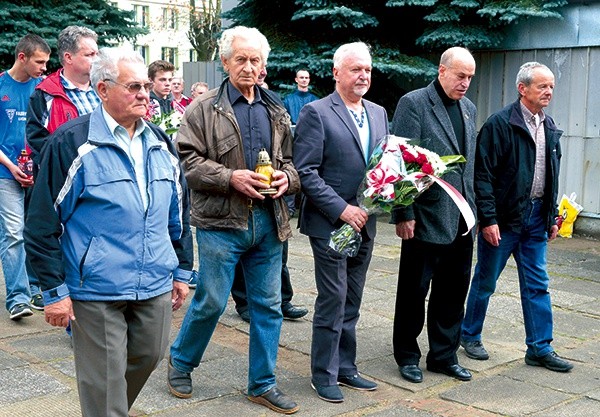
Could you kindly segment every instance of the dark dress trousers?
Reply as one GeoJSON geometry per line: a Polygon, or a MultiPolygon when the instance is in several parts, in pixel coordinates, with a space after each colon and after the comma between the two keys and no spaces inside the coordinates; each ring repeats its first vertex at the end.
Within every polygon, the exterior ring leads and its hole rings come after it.
{"type": "MultiPolygon", "coordinates": [[[[301,179],[303,195],[299,223],[301,233],[309,236],[315,263],[315,276],[318,293],[314,309],[311,360],[312,380],[319,385],[337,385],[337,376],[356,375],[356,328],[366,275],[371,257],[376,229],[376,216],[371,216],[362,230],[363,241],[357,257],[350,258],[340,255],[327,247],[331,232],[345,223],[338,219],[348,204],[357,205],[357,190],[364,176],[366,167],[365,157],[356,126],[339,94],[335,92],[325,98],[306,104],[302,110],[296,127],[294,149],[294,162],[301,179]]],[[[369,156],[379,140],[389,132],[386,112],[382,107],[363,99],[363,103],[370,129],[369,156]]]]}
{"type": "MultiPolygon", "coordinates": [[[[441,366],[456,364],[461,325],[464,314],[464,304],[469,284],[473,250],[474,229],[465,237],[466,226],[456,205],[440,186],[435,184],[418,198],[413,205],[392,211],[392,222],[415,220],[414,238],[403,240],[402,244],[395,310],[393,340],[394,356],[398,365],[417,365],[422,355],[417,341],[425,322],[425,302],[427,294],[431,290],[427,307],[427,328],[429,344],[427,363],[441,366]]],[[[419,145],[440,155],[461,154],[468,160],[454,171],[444,175],[443,179],[455,187],[465,198],[475,214],[473,181],[476,140],[476,107],[466,96],[453,105],[458,105],[460,127],[454,127],[448,112],[434,81],[426,87],[408,93],[399,100],[393,119],[392,133],[412,139],[419,145]],[[463,137],[457,137],[456,131],[461,132],[463,137]]]]}

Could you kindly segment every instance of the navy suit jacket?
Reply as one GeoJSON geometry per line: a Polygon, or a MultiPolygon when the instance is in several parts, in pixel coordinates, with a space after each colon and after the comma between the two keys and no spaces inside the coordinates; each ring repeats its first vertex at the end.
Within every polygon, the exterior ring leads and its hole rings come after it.
{"type": "MultiPolygon", "coordinates": [[[[331,232],[345,224],[339,218],[348,204],[357,205],[357,190],[365,175],[366,164],[357,128],[339,93],[335,92],[324,98],[307,104],[301,110],[296,127],[295,134],[293,157],[294,164],[299,174],[304,195],[299,218],[300,232],[311,237],[329,238],[331,232]]],[[[379,141],[389,132],[387,114],[383,107],[363,99],[370,130],[369,157],[379,141]]],[[[376,220],[373,214],[362,230],[363,240],[374,239],[376,231],[376,220]]]]}

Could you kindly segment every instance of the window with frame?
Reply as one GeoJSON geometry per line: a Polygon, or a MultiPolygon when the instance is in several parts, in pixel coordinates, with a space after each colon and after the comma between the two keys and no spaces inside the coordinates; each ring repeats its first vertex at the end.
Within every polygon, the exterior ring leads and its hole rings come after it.
{"type": "Polygon", "coordinates": [[[143,27],[149,27],[149,6],[137,5],[133,5],[134,9],[135,19],[136,23],[143,27]]]}
{"type": "Polygon", "coordinates": [[[161,50],[161,59],[168,62],[172,63],[175,67],[178,67],[178,52],[177,48],[167,47],[162,47],[161,50]]]}
{"type": "Polygon", "coordinates": [[[140,54],[144,60],[145,64],[148,65],[149,63],[149,46],[145,45],[134,45],[134,50],[140,53],[140,54]]]}
{"type": "Polygon", "coordinates": [[[177,14],[175,8],[171,7],[167,7],[162,9],[163,13],[163,29],[177,29],[177,14]]]}
{"type": "Polygon", "coordinates": [[[197,62],[198,60],[198,53],[196,49],[193,48],[189,50],[189,58],[190,62],[197,62]]]}

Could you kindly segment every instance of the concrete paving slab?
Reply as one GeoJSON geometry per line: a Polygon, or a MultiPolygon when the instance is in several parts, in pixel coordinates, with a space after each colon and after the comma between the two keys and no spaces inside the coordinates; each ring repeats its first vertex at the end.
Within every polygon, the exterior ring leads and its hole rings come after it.
{"type": "Polygon", "coordinates": [[[582,343],[576,348],[569,350],[569,357],[588,366],[600,367],[600,344],[597,339],[592,339],[582,343]]]}
{"type": "Polygon", "coordinates": [[[5,417],[30,417],[34,416],[45,417],[81,417],[81,411],[79,405],[79,397],[76,389],[66,392],[59,391],[56,394],[52,393],[42,396],[37,396],[30,398],[8,405],[3,405],[0,409],[0,416],[5,417]]]}
{"type": "MultiPolygon", "coordinates": [[[[210,400],[233,395],[240,395],[240,385],[245,388],[245,384],[238,378],[230,378],[231,369],[227,369],[228,378],[214,378],[214,375],[210,375],[206,374],[202,366],[192,373],[192,378],[194,390],[192,398],[188,399],[179,399],[170,394],[168,390],[166,377],[167,373],[167,361],[163,360],[160,366],[153,374],[140,394],[134,405],[135,409],[146,414],[161,412],[182,406],[197,405],[210,400]]],[[[218,367],[220,364],[212,364],[218,367]]]]}
{"type": "Polygon", "coordinates": [[[563,405],[560,405],[551,410],[545,410],[540,413],[533,414],[532,417],[564,417],[568,416],[579,417],[598,417],[600,414],[600,402],[592,399],[583,398],[563,405]]]}
{"type": "Polygon", "coordinates": [[[579,314],[575,311],[572,311],[557,308],[553,309],[554,326],[555,338],[562,335],[581,340],[600,337],[600,321],[596,318],[585,315],[579,314]]]}
{"type": "MultiPolygon", "coordinates": [[[[346,401],[338,406],[319,400],[310,386],[310,350],[314,301],[316,297],[313,259],[308,239],[296,232],[290,242],[288,263],[294,287],[294,303],[308,307],[310,312],[304,319],[283,322],[276,373],[280,387],[298,402],[303,416],[378,417],[575,417],[600,416],[600,289],[600,242],[578,238],[557,240],[550,245],[548,255],[555,320],[555,339],[553,345],[561,355],[574,361],[577,367],[569,374],[564,375],[524,365],[525,344],[517,274],[512,258],[500,279],[485,322],[483,340],[492,357],[487,361],[475,361],[466,357],[462,348],[458,352],[459,362],[475,374],[472,382],[460,382],[445,376],[424,371],[425,381],[418,385],[401,379],[393,357],[392,329],[401,241],[395,235],[393,227],[380,221],[373,260],[368,275],[358,329],[358,366],[361,373],[379,383],[378,391],[366,393],[343,389],[346,401]]],[[[80,415],[73,360],[69,340],[63,329],[51,327],[44,322],[43,314],[36,312],[33,316],[14,323],[6,316],[0,320],[0,417],[50,416],[75,417],[80,415]]],[[[248,324],[240,320],[230,300],[200,366],[192,375],[195,388],[193,397],[188,400],[177,399],[168,392],[166,385],[166,359],[155,371],[134,406],[131,416],[202,417],[274,416],[279,415],[245,399],[247,372],[248,324]]],[[[182,309],[174,313],[170,341],[174,341],[190,301],[190,296],[182,309]]],[[[426,327],[418,339],[424,357],[428,352],[426,327]]],[[[5,293],[0,285],[0,298],[5,293]]]]}
{"type": "Polygon", "coordinates": [[[508,416],[515,417],[526,416],[530,414],[551,408],[570,398],[567,394],[533,384],[527,383],[502,376],[491,376],[484,378],[478,378],[470,382],[459,385],[441,393],[440,397],[448,400],[455,401],[478,408],[508,416]]]}
{"type": "Polygon", "coordinates": [[[385,327],[374,327],[359,329],[357,329],[357,339],[360,343],[361,348],[357,353],[357,362],[360,363],[387,356],[392,352],[392,329],[389,324],[385,327]]]}
{"type": "Polygon", "coordinates": [[[519,351],[509,349],[503,346],[485,342],[485,347],[491,357],[487,360],[478,360],[472,359],[466,356],[464,349],[460,348],[458,352],[459,363],[466,368],[477,373],[488,373],[494,369],[508,364],[512,364],[517,361],[523,361],[523,353],[519,351]]]}
{"type": "Polygon", "coordinates": [[[28,362],[17,357],[17,356],[4,351],[0,351],[0,371],[26,366],[28,362]]]}
{"type": "Polygon", "coordinates": [[[66,386],[53,377],[29,366],[24,366],[19,368],[5,369],[0,371],[0,391],[2,394],[0,397],[0,407],[19,402],[30,398],[39,397],[50,394],[58,394],[70,392],[70,388],[66,386]]]}
{"type": "Polygon", "coordinates": [[[600,305],[595,299],[594,301],[586,304],[576,306],[576,310],[579,312],[595,316],[600,316],[600,305]]]}
{"type": "MultiPolygon", "coordinates": [[[[586,396],[591,399],[596,399],[594,400],[600,401],[600,389],[597,389],[587,394],[586,396]]],[[[600,415],[600,413],[596,414],[599,415],[600,415]]]]}
{"type": "Polygon", "coordinates": [[[510,378],[537,385],[550,388],[554,390],[566,393],[581,394],[592,391],[596,388],[600,377],[600,369],[582,364],[576,363],[573,370],[565,373],[549,371],[541,367],[535,367],[529,366],[523,363],[521,366],[514,366],[500,374],[510,378]]]}
{"type": "Polygon", "coordinates": [[[516,294],[496,293],[490,300],[488,308],[488,316],[491,315],[497,318],[510,321],[511,323],[516,322],[523,323],[522,309],[518,293],[516,294]]]}
{"type": "Polygon", "coordinates": [[[9,344],[12,348],[21,353],[31,356],[31,361],[50,361],[72,357],[73,353],[70,343],[69,337],[65,334],[53,333],[47,334],[34,334],[33,336],[20,338],[15,340],[9,344]]]}
{"type": "Polygon", "coordinates": [[[286,347],[291,344],[293,344],[302,341],[311,341],[312,326],[312,322],[307,319],[302,319],[300,320],[288,321],[284,321],[281,332],[280,341],[280,345],[286,347]]]}
{"type": "Polygon", "coordinates": [[[369,414],[369,416],[374,417],[435,417],[439,414],[433,414],[429,412],[418,410],[411,409],[406,407],[400,407],[394,404],[394,406],[369,414]]]}
{"type": "MultiPolygon", "coordinates": [[[[2,338],[11,337],[15,337],[23,335],[28,335],[39,332],[41,333],[49,331],[48,324],[45,323],[43,314],[35,310],[33,316],[28,317],[17,321],[10,320],[8,312],[4,309],[2,314],[0,314],[1,319],[7,322],[3,324],[2,334],[2,338]]],[[[5,294],[4,293],[0,299],[5,300],[5,294]]],[[[0,285],[3,289],[5,285],[0,285]]],[[[2,278],[1,283],[5,282],[2,278]]]]}
{"type": "MultiPolygon", "coordinates": [[[[395,297],[397,288],[397,272],[388,272],[375,277],[369,272],[367,276],[368,287],[376,289],[387,292],[388,294],[392,294],[395,301],[395,297]]],[[[393,311],[394,305],[390,305],[393,311]]],[[[398,259],[397,263],[400,261],[398,259]]]]}

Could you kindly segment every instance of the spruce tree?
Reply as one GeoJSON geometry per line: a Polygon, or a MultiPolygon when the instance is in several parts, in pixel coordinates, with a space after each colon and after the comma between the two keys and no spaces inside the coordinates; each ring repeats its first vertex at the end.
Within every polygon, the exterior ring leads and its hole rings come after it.
{"type": "Polygon", "coordinates": [[[70,25],[76,25],[88,27],[98,33],[98,46],[107,46],[123,40],[134,41],[137,35],[144,34],[148,31],[134,23],[133,12],[120,10],[104,0],[72,0],[68,1],[52,0],[22,0],[18,2],[6,0],[0,0],[0,70],[10,68],[14,62],[14,49],[19,40],[28,33],[34,33],[46,40],[52,49],[51,59],[48,65],[48,72],[58,69],[60,65],[56,52],[57,37],[60,31],[70,25]]]}
{"type": "Polygon", "coordinates": [[[374,63],[373,84],[368,96],[393,112],[399,96],[409,90],[426,84],[435,77],[440,53],[450,46],[464,46],[474,51],[496,48],[503,39],[507,27],[529,18],[561,18],[560,8],[567,4],[565,0],[317,0],[244,0],[223,15],[237,24],[257,27],[269,40],[272,50],[268,64],[268,81],[270,86],[284,95],[296,88],[293,82],[295,70],[303,67],[310,71],[313,90],[322,96],[333,91],[331,69],[333,52],[340,44],[362,40],[371,46],[374,63]]]}

